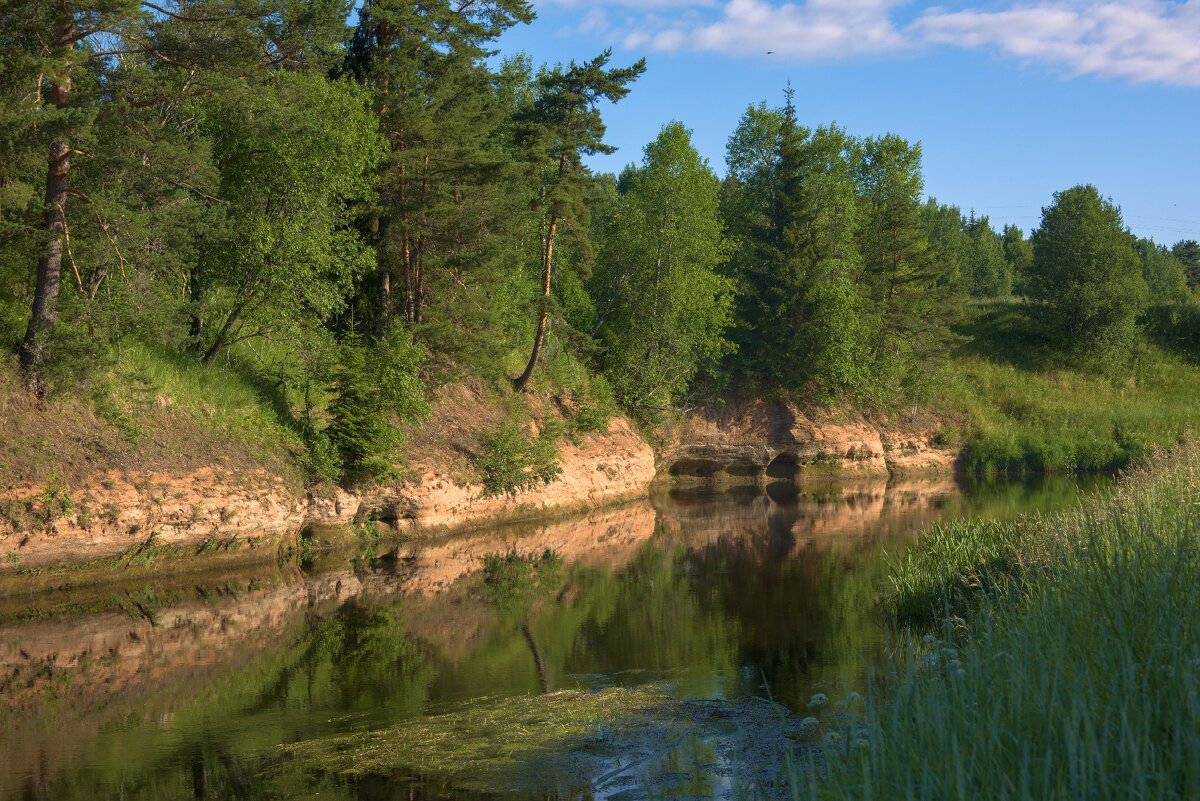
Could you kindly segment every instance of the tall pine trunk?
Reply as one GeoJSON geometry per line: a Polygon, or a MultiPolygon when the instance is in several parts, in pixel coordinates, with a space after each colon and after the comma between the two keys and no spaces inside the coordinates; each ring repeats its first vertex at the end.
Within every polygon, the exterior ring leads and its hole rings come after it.
{"type": "MultiPolygon", "coordinates": [[[[38,262],[35,292],[29,323],[19,353],[20,364],[25,371],[29,388],[40,398],[46,393],[44,367],[49,357],[49,339],[56,325],[66,224],[65,213],[70,167],[71,148],[64,135],[51,143],[49,147],[43,230],[49,235],[49,244],[38,262]]],[[[51,101],[57,109],[64,109],[69,102],[71,89],[71,57],[75,36],[73,19],[65,0],[58,0],[54,32],[56,48],[63,53],[63,71],[51,88],[51,101]]]]}
{"type": "MultiPolygon", "coordinates": [[[[543,256],[542,305],[531,355],[524,372],[514,381],[514,388],[518,391],[524,391],[535,369],[543,345],[548,319],[552,277],[553,251],[559,218],[560,207],[557,200],[552,202],[549,222],[543,256]]],[[[566,173],[568,164],[567,153],[565,147],[560,153],[557,175],[558,183],[561,184],[566,173]]]]}
{"type": "Polygon", "coordinates": [[[543,256],[542,306],[537,327],[531,356],[524,371],[514,382],[514,388],[518,391],[523,391],[531,378],[537,363],[544,340],[548,320],[551,291],[551,282],[554,244],[558,221],[557,214],[552,213],[548,230],[543,256]]]}

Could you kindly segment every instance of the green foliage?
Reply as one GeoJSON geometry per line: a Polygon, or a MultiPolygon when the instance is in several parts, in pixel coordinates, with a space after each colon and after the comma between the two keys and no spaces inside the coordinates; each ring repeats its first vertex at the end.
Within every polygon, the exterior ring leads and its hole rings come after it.
{"type": "Polygon", "coordinates": [[[986,216],[977,218],[973,216],[966,223],[965,231],[969,240],[965,269],[970,294],[977,297],[997,297],[1011,294],[1013,286],[1013,268],[1006,255],[1004,240],[992,229],[986,216]]]}
{"type": "Polygon", "coordinates": [[[74,504],[65,481],[57,471],[51,471],[39,493],[32,499],[36,513],[40,520],[47,525],[52,522],[70,515],[74,508],[74,504]]]}
{"type": "Polygon", "coordinates": [[[1033,233],[1034,263],[1028,290],[1030,298],[1039,304],[1040,318],[1048,336],[1058,344],[1059,349],[1080,363],[1102,364],[1115,362],[1128,354],[1136,333],[1136,319],[1146,304],[1147,291],[1132,235],[1125,229],[1119,209],[1091,186],[1078,186],[1055,194],[1053,204],[1043,209],[1041,226],[1033,233]]]}
{"type": "Polygon", "coordinates": [[[1161,346],[1177,354],[1186,361],[1194,364],[1200,361],[1200,303],[1194,301],[1184,304],[1160,304],[1149,307],[1145,319],[1145,325],[1148,335],[1161,346]]]}
{"type": "Polygon", "coordinates": [[[748,110],[729,143],[729,175],[722,193],[722,215],[740,244],[725,268],[737,285],[737,322],[731,332],[739,351],[729,362],[734,372],[826,402],[847,398],[875,408],[928,398],[953,339],[948,328],[959,312],[959,291],[972,254],[972,241],[956,208],[921,202],[920,149],[893,135],[858,140],[834,125],[810,130],[797,124],[790,94],[786,108],[772,112],[762,106],[748,110]]]}
{"type": "MultiPolygon", "coordinates": [[[[1029,303],[997,303],[972,307],[966,321],[956,330],[969,342],[960,347],[943,376],[936,405],[959,422],[965,468],[972,472],[1014,474],[1109,471],[1125,467],[1157,448],[1174,446],[1188,431],[1200,429],[1200,412],[1193,400],[1200,394],[1200,376],[1188,360],[1148,342],[1138,343],[1129,356],[1127,371],[1116,375],[1063,367],[1055,343],[1046,339],[1031,317],[1029,303]]],[[[1172,340],[1177,348],[1186,351],[1190,321],[1200,318],[1185,307],[1161,307],[1150,329],[1161,331],[1161,341],[1172,340]]]]}
{"type": "MultiPolygon", "coordinates": [[[[368,344],[353,336],[344,343],[342,361],[334,383],[334,399],[329,408],[330,422],[323,434],[340,456],[344,474],[352,483],[379,482],[394,475],[394,461],[405,438],[393,422],[410,423],[419,421],[429,410],[418,374],[422,358],[421,352],[401,326],[392,326],[378,341],[368,344]]],[[[319,438],[313,451],[315,459],[329,460],[319,438]]]]}
{"type": "Polygon", "coordinates": [[[584,392],[576,396],[574,406],[570,411],[568,420],[569,432],[575,434],[608,433],[611,419],[620,413],[613,391],[603,375],[591,376],[584,392]]]}
{"type": "Polygon", "coordinates": [[[1018,227],[1012,224],[1004,226],[1002,234],[1005,258],[1008,265],[1008,271],[1012,278],[1013,292],[1018,295],[1025,295],[1033,263],[1033,250],[1032,243],[1024,237],[1024,232],[1018,227]]]}
{"type": "Polygon", "coordinates": [[[862,145],[862,155],[857,177],[861,220],[858,242],[864,265],[864,280],[878,318],[878,338],[873,349],[876,391],[884,397],[928,398],[938,365],[943,363],[954,340],[949,326],[959,318],[961,307],[957,276],[950,271],[949,265],[934,258],[922,217],[920,198],[924,183],[920,171],[921,147],[894,135],[868,138],[862,145]]]}
{"type": "Polygon", "coordinates": [[[1180,240],[1171,247],[1171,254],[1180,261],[1186,271],[1189,289],[1193,289],[1200,284],[1200,242],[1193,240],[1180,240]]]}
{"type": "Polygon", "coordinates": [[[221,225],[206,238],[202,270],[195,276],[200,318],[214,318],[215,334],[196,343],[205,361],[210,361],[236,340],[318,323],[342,309],[353,285],[371,266],[370,253],[349,225],[353,204],[369,196],[371,171],[382,155],[382,144],[364,92],[347,81],[331,81],[318,76],[284,73],[263,86],[219,95],[203,106],[205,124],[213,142],[213,156],[220,173],[221,225]]]}
{"type": "Polygon", "coordinates": [[[521,492],[556,480],[561,474],[560,457],[556,441],[558,432],[548,426],[537,436],[528,436],[518,426],[506,424],[482,436],[480,452],[474,460],[483,484],[483,497],[507,496],[514,497],[521,492]]]}
{"type": "Polygon", "coordinates": [[[1164,246],[1157,245],[1150,239],[1138,240],[1135,247],[1142,261],[1143,277],[1152,303],[1187,303],[1193,299],[1188,284],[1188,278],[1183,262],[1164,246]]]}
{"type": "Polygon", "coordinates": [[[522,555],[513,548],[503,554],[486,555],[483,559],[483,595],[489,603],[506,610],[524,610],[537,594],[551,592],[559,586],[564,576],[562,557],[548,548],[540,554],[522,555]]]}
{"type": "Polygon", "coordinates": [[[697,372],[711,368],[731,349],[723,333],[732,320],[732,294],[729,282],[714,272],[729,252],[717,218],[718,181],[691,144],[690,133],[680,123],[670,123],[646,149],[642,167],[622,177],[626,188],[606,213],[601,235],[601,260],[591,283],[598,302],[604,371],[619,401],[636,415],[650,419],[682,398],[697,372]]]}
{"type": "Polygon", "coordinates": [[[440,0],[418,4],[388,0],[374,0],[362,6],[353,38],[347,50],[344,71],[369,90],[381,133],[387,137],[388,155],[377,171],[378,198],[363,210],[361,224],[368,241],[377,249],[374,270],[354,300],[362,320],[377,328],[394,316],[408,323],[435,323],[453,318],[458,336],[472,327],[463,317],[482,299],[476,294],[497,279],[498,259],[512,257],[507,246],[529,220],[519,206],[529,198],[516,185],[510,109],[491,83],[505,80],[491,72],[486,62],[494,40],[513,25],[529,22],[534,15],[527,0],[494,0],[465,4],[440,0]],[[478,230],[481,235],[463,236],[463,230],[478,230]]]}
{"type": "Polygon", "coordinates": [[[969,285],[969,264],[973,243],[966,230],[968,223],[957,206],[939,203],[936,198],[929,197],[922,210],[928,237],[931,257],[948,282],[965,287],[969,285]]]}

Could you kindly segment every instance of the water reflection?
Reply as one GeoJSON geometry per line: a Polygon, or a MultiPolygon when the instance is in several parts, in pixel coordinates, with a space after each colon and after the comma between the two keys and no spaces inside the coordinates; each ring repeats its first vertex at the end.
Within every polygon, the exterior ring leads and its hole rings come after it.
{"type": "Polygon", "coordinates": [[[1002,516],[1068,504],[1080,490],[1070,482],[961,488],[949,482],[772,485],[765,491],[665,490],[648,501],[551,524],[403,544],[378,560],[325,557],[306,572],[292,565],[262,566],[236,573],[0,601],[0,724],[0,798],[60,799],[273,798],[476,798],[497,787],[469,779],[447,748],[447,764],[396,757],[390,769],[350,779],[289,757],[279,745],[382,730],[408,720],[413,725],[514,697],[580,689],[669,686],[677,697],[717,704],[762,695],[765,682],[778,702],[800,711],[814,690],[845,691],[882,657],[885,634],[874,603],[884,568],[880,553],[899,550],[929,521],[960,516],[1002,516]]]}

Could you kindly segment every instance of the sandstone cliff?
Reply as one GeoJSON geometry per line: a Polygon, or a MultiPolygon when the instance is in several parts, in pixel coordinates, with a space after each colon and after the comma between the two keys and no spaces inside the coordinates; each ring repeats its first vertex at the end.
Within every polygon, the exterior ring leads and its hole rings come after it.
{"type": "Polygon", "coordinates": [[[659,471],[670,476],[729,480],[748,479],[774,480],[794,478],[803,473],[885,477],[896,474],[929,473],[951,473],[958,452],[938,445],[937,432],[927,425],[886,421],[870,422],[843,415],[813,415],[788,402],[756,399],[686,416],[683,420],[662,429],[659,451],[659,471]]]}
{"type": "Polygon", "coordinates": [[[370,518],[385,521],[402,532],[421,533],[476,527],[502,521],[542,518],[644,496],[655,478],[769,482],[794,480],[811,475],[885,478],[897,474],[950,472],[956,453],[936,445],[936,437],[928,427],[871,422],[847,417],[812,416],[791,403],[759,400],[736,404],[717,412],[696,412],[659,429],[657,453],[624,418],[613,418],[607,432],[590,434],[561,445],[562,473],[556,481],[512,497],[486,497],[470,463],[469,442],[502,419],[504,413],[463,384],[440,388],[431,419],[412,436],[405,479],[357,493],[327,486],[304,495],[295,482],[249,463],[197,468],[185,459],[175,472],[156,462],[155,470],[136,470],[127,464],[100,471],[71,474],[70,485],[63,480],[0,485],[0,571],[24,571],[63,563],[105,560],[108,566],[145,565],[162,558],[208,554],[228,559],[263,558],[293,544],[296,533],[306,526],[344,525],[370,518]]]}

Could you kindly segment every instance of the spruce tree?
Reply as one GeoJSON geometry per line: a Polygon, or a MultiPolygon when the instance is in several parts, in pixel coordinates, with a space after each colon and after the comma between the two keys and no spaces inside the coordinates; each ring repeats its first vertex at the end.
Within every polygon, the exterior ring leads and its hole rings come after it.
{"type": "Polygon", "coordinates": [[[932,370],[944,357],[953,338],[949,326],[958,314],[958,283],[931,250],[919,200],[923,188],[920,147],[891,134],[864,141],[858,176],[861,223],[859,240],[864,267],[864,281],[879,322],[873,353],[881,397],[894,397],[899,390],[928,391],[932,370]]]}

